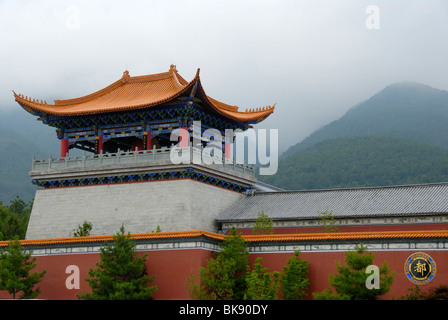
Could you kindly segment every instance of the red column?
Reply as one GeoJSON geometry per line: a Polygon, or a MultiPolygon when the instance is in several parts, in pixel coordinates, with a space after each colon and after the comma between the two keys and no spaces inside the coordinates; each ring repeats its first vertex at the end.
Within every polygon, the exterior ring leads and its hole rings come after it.
{"type": "Polygon", "coordinates": [[[179,147],[188,147],[189,145],[189,134],[188,129],[184,128],[180,128],[179,139],[179,147]]]}
{"type": "Polygon", "coordinates": [[[143,150],[150,150],[152,149],[151,140],[151,132],[143,132],[143,150]]]}
{"type": "Polygon", "coordinates": [[[231,152],[232,144],[230,143],[225,143],[225,150],[224,148],[225,159],[226,161],[230,161],[231,159],[231,152]]]}
{"type": "Polygon", "coordinates": [[[100,154],[102,152],[103,148],[103,138],[102,136],[99,136],[95,137],[95,154],[100,154]]]}
{"type": "Polygon", "coordinates": [[[60,158],[65,158],[67,155],[69,150],[68,147],[68,139],[61,139],[60,152],[60,158]]]}

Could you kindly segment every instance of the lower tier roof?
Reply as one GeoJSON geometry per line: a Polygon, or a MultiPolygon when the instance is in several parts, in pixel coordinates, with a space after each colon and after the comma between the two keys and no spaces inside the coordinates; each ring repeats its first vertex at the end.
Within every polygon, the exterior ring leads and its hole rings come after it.
{"type": "Polygon", "coordinates": [[[345,218],[422,215],[437,214],[448,214],[448,183],[431,184],[396,186],[341,189],[294,191],[257,192],[247,195],[224,212],[218,217],[217,222],[232,222],[255,221],[258,217],[258,213],[262,212],[274,220],[309,219],[321,219],[319,212],[332,211],[335,218],[345,218]]]}

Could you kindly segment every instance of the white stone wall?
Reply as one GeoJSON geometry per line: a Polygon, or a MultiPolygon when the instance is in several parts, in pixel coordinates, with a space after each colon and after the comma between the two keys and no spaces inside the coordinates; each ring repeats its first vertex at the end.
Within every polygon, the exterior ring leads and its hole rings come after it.
{"type": "Polygon", "coordinates": [[[167,231],[201,230],[215,232],[217,228],[214,221],[221,212],[243,197],[242,194],[204,183],[188,179],[170,180],[116,184],[94,185],[90,186],[42,189],[37,190],[27,232],[26,239],[38,239],[68,237],[73,236],[73,230],[87,221],[93,224],[91,235],[109,235],[117,233],[123,223],[127,233],[146,233],[155,231],[158,224],[162,232],[167,231]]]}

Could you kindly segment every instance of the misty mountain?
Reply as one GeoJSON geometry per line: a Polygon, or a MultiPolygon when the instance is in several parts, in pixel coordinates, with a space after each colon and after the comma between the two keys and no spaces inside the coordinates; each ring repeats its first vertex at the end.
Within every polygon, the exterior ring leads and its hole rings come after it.
{"type": "Polygon", "coordinates": [[[294,153],[316,143],[327,139],[345,136],[364,135],[387,136],[407,139],[443,148],[448,150],[448,91],[441,90],[413,82],[399,82],[388,86],[384,89],[367,100],[349,109],[343,117],[332,122],[316,131],[299,143],[291,147],[281,155],[281,159],[285,158],[294,153]]]}
{"type": "Polygon", "coordinates": [[[280,158],[278,171],[275,175],[258,177],[264,182],[286,189],[321,189],[343,187],[378,186],[448,181],[448,134],[448,92],[413,82],[401,82],[390,85],[369,99],[349,109],[343,117],[326,125],[286,151],[280,158]]]}
{"type": "Polygon", "coordinates": [[[274,175],[261,178],[263,182],[288,190],[319,189],[378,186],[429,183],[448,181],[448,150],[408,140],[390,137],[372,136],[354,136],[350,137],[340,137],[319,142],[280,161],[278,172],[274,175]]]}
{"type": "Polygon", "coordinates": [[[42,149],[29,140],[24,138],[15,132],[1,128],[0,129],[0,201],[7,205],[11,200],[18,196],[27,201],[32,199],[36,188],[32,185],[28,174],[31,168],[32,157],[34,153],[42,153],[42,149]]]}
{"type": "Polygon", "coordinates": [[[0,201],[6,204],[17,196],[27,201],[31,200],[34,196],[36,188],[31,182],[29,175],[33,154],[38,158],[48,158],[51,153],[56,157],[59,145],[54,128],[43,125],[40,121],[36,121],[36,117],[31,116],[19,107],[15,110],[0,111],[0,201]]]}

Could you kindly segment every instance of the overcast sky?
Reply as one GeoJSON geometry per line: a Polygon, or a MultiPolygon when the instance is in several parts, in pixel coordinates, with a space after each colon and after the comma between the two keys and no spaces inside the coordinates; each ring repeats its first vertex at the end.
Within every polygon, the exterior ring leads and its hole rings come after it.
{"type": "Polygon", "coordinates": [[[298,142],[323,125],[342,116],[350,107],[365,100],[391,83],[408,80],[419,82],[448,91],[448,1],[372,0],[244,1],[215,0],[201,1],[94,1],[23,1],[0,0],[0,109],[18,108],[10,90],[44,100],[75,98],[99,90],[120,78],[124,70],[129,70],[131,76],[163,72],[169,69],[170,64],[175,64],[180,74],[188,81],[193,78],[197,68],[201,68],[201,79],[207,94],[226,103],[238,106],[242,109],[278,104],[274,113],[257,128],[279,128],[280,152],[298,142]]]}

